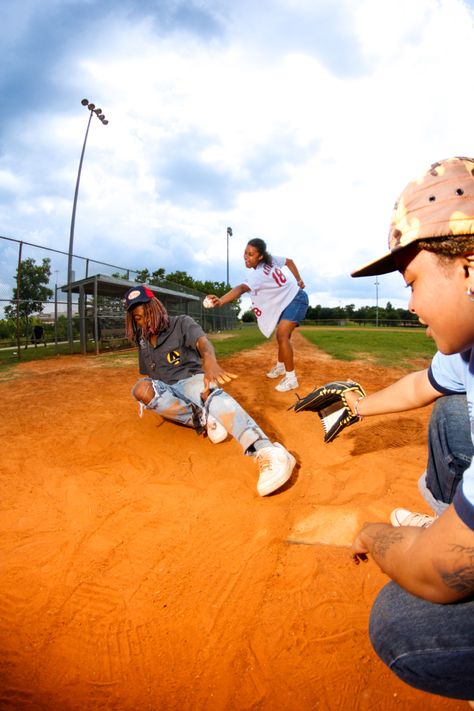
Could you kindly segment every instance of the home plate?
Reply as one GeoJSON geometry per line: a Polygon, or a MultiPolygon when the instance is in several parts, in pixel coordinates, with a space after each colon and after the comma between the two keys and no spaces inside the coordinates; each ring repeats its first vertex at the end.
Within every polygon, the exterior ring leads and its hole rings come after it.
{"type": "Polygon", "coordinates": [[[360,517],[359,512],[350,507],[338,506],[321,506],[316,508],[310,516],[296,523],[287,539],[287,543],[302,544],[323,544],[350,547],[360,527],[360,517]]]}

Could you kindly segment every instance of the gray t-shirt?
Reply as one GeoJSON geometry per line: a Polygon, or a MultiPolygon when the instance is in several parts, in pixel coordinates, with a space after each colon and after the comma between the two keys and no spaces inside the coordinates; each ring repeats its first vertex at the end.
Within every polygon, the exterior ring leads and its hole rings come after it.
{"type": "Polygon", "coordinates": [[[200,325],[187,315],[171,317],[169,327],[158,335],[155,348],[151,343],[140,337],[138,341],[139,353],[139,367],[140,373],[168,384],[172,384],[203,371],[201,358],[196,347],[197,340],[205,334],[200,325]]]}

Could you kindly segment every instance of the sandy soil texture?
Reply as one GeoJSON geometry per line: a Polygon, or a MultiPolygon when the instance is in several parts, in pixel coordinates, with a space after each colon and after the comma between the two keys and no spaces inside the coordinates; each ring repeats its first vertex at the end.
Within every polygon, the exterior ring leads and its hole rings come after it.
{"type": "MultiPolygon", "coordinates": [[[[324,445],[320,420],[313,414],[288,411],[296,393],[277,393],[265,373],[275,360],[274,342],[226,360],[226,366],[240,376],[228,388],[274,440],[286,444],[299,462],[291,481],[279,493],[263,499],[256,494],[256,466],[231,439],[219,445],[147,412],[141,420],[129,390],[137,378],[136,357],[66,357],[21,365],[0,382],[1,416],[0,611],[0,709],[17,711],[225,711],[325,711],[443,709],[466,711],[467,704],[423,694],[399,682],[378,660],[368,641],[367,624],[371,604],[386,579],[372,562],[357,567],[351,562],[348,547],[356,528],[365,520],[387,518],[397,504],[426,511],[415,484],[425,465],[425,443],[429,409],[364,421],[345,431],[333,444],[324,445]]],[[[364,362],[335,362],[295,334],[300,396],[333,378],[358,378],[369,392],[392,382],[402,371],[381,369],[364,362]]]]}

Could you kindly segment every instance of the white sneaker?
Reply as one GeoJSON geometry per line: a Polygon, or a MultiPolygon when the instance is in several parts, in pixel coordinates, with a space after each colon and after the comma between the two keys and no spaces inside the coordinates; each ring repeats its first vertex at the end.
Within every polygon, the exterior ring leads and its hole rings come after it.
{"type": "Polygon", "coordinates": [[[403,508],[398,508],[393,510],[390,517],[391,522],[393,526],[397,526],[428,527],[434,522],[435,518],[436,517],[410,511],[403,508]]]}
{"type": "Polygon", "coordinates": [[[298,387],[298,382],[296,377],[291,377],[285,376],[274,389],[280,392],[285,392],[294,389],[298,387]]]}
{"type": "Polygon", "coordinates": [[[212,416],[208,415],[206,424],[207,432],[209,439],[213,444],[217,444],[224,441],[227,437],[228,433],[226,429],[212,416]]]}
{"type": "Polygon", "coordinates": [[[259,470],[259,477],[257,486],[257,490],[260,496],[265,496],[275,491],[288,481],[296,464],[296,460],[280,443],[274,443],[274,445],[262,448],[256,452],[255,456],[259,470]]]}
{"type": "Polygon", "coordinates": [[[280,376],[285,374],[285,367],[286,366],[277,364],[265,375],[269,378],[274,379],[280,376]]]}

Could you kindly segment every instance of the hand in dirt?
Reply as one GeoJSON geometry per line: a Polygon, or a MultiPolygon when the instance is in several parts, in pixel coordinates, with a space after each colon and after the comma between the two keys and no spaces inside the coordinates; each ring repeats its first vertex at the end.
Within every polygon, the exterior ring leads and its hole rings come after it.
{"type": "Polygon", "coordinates": [[[361,537],[362,529],[353,541],[351,554],[353,562],[358,565],[362,562],[368,562],[368,548],[363,542],[361,537]]]}
{"type": "Polygon", "coordinates": [[[358,565],[362,562],[368,562],[368,558],[367,554],[363,553],[357,553],[352,555],[352,559],[355,564],[358,565]]]}

